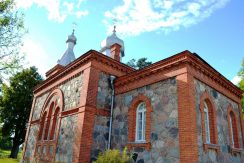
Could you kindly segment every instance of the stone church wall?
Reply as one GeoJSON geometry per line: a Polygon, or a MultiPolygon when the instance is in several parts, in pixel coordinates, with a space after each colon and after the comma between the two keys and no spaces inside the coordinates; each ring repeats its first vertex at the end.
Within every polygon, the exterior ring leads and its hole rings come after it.
{"type": "MultiPolygon", "coordinates": [[[[235,163],[244,162],[244,160],[240,160],[240,156],[235,156],[230,153],[229,147],[230,141],[228,129],[227,110],[227,109],[230,103],[231,104],[237,116],[239,123],[239,117],[240,119],[238,105],[233,101],[215,90],[201,82],[197,80],[194,81],[195,86],[196,98],[196,106],[197,118],[198,138],[199,160],[199,162],[220,162],[218,163],[230,162],[235,163]],[[212,98],[215,106],[217,118],[216,125],[217,123],[218,139],[218,143],[220,146],[220,152],[217,156],[215,151],[209,150],[206,152],[203,151],[202,130],[201,122],[200,101],[201,96],[204,91],[207,91],[212,98]]],[[[240,123],[238,125],[239,129],[239,133],[240,142],[242,142],[240,123]]],[[[242,143],[240,143],[241,145],[241,149],[242,147],[242,143]]]]}
{"type": "Polygon", "coordinates": [[[58,162],[72,163],[73,150],[73,146],[74,140],[75,131],[77,131],[78,124],[77,123],[77,115],[72,115],[74,116],[68,116],[61,119],[61,124],[59,129],[58,142],[57,146],[56,153],[55,161],[58,162]]]}
{"type": "Polygon", "coordinates": [[[32,157],[34,155],[34,151],[36,142],[36,138],[38,134],[39,130],[39,125],[32,125],[30,128],[30,130],[28,140],[26,146],[26,148],[25,157],[28,158],[32,157]]]}
{"type": "Polygon", "coordinates": [[[43,107],[45,101],[49,93],[49,92],[44,94],[43,95],[36,98],[36,101],[34,106],[33,111],[32,121],[36,120],[40,118],[40,114],[43,107]]]}
{"type": "Polygon", "coordinates": [[[128,110],[131,104],[132,100],[140,94],[142,94],[148,97],[151,103],[153,110],[151,114],[151,136],[150,140],[151,144],[151,149],[147,150],[143,148],[135,147],[132,152],[138,153],[138,163],[142,163],[144,162],[148,163],[157,162],[179,162],[179,145],[178,122],[177,86],[175,77],[167,80],[161,81],[157,83],[139,88],[126,93],[122,94],[116,96],[115,105],[113,125],[112,138],[112,147],[121,150],[127,146],[128,142],[128,110]]]}
{"type": "Polygon", "coordinates": [[[98,88],[97,97],[97,108],[100,109],[105,109],[110,110],[111,98],[112,93],[112,89],[110,88],[109,77],[110,77],[109,75],[102,72],[101,72],[99,76],[98,88]]]}
{"type": "MultiPolygon", "coordinates": [[[[96,160],[97,157],[99,153],[105,151],[107,147],[108,143],[109,129],[109,118],[108,116],[96,115],[94,124],[93,137],[93,141],[91,153],[91,161],[96,160]]],[[[109,79],[110,75],[103,72],[101,72],[99,76],[98,86],[97,97],[97,109],[101,109],[110,110],[111,100],[112,91],[110,87],[109,79]]]]}
{"type": "Polygon", "coordinates": [[[93,135],[93,141],[91,155],[91,161],[97,160],[96,159],[99,154],[107,149],[109,133],[109,117],[101,116],[96,116],[95,119],[93,135]]]}
{"type": "MultiPolygon", "coordinates": [[[[69,116],[67,117],[63,117],[61,120],[59,132],[57,151],[56,159],[59,160],[66,160],[67,163],[72,162],[72,156],[73,148],[72,150],[73,142],[73,138],[74,134],[69,134],[74,132],[76,129],[77,116],[69,116]]],[[[81,90],[82,90],[83,80],[83,74],[81,74],[65,82],[58,87],[62,90],[64,97],[64,106],[63,111],[67,111],[68,110],[73,109],[79,106],[81,90]]],[[[36,139],[39,131],[39,124],[34,124],[30,126],[30,133],[28,136],[26,150],[25,154],[25,158],[28,158],[33,157],[34,153],[34,148],[36,143],[36,139]]],[[[35,104],[34,104],[32,120],[30,121],[34,121],[40,119],[40,114],[43,107],[44,103],[50,92],[49,90],[48,92],[38,97],[37,98],[35,104]]]]}
{"type": "Polygon", "coordinates": [[[80,100],[80,96],[83,84],[83,74],[80,74],[80,75],[66,82],[59,87],[62,91],[64,95],[64,111],[71,110],[69,109],[74,109],[74,108],[79,106],[80,100]]]}

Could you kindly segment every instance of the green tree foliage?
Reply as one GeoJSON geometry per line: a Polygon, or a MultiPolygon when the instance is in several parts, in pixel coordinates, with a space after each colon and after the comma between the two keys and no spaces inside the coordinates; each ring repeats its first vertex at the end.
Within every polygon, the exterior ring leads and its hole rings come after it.
{"type": "Polygon", "coordinates": [[[142,69],[152,64],[152,62],[148,61],[147,62],[147,58],[141,58],[136,61],[135,59],[132,59],[126,63],[127,65],[133,68],[138,69],[142,69]]]}
{"type": "Polygon", "coordinates": [[[20,48],[22,45],[22,40],[21,42],[22,37],[26,32],[24,28],[23,18],[23,14],[20,13],[16,10],[14,0],[0,0],[0,76],[1,81],[3,77],[3,74],[8,74],[19,68],[20,68],[20,63],[22,59],[19,55],[20,48]]]}
{"type": "MultiPolygon", "coordinates": [[[[239,85],[240,89],[243,91],[244,91],[244,58],[242,61],[242,65],[240,66],[242,66],[238,74],[238,75],[241,79],[241,80],[238,85],[239,85]]],[[[242,109],[244,113],[244,94],[243,92],[242,100],[242,109]]]]}
{"type": "Polygon", "coordinates": [[[42,77],[38,73],[36,67],[30,67],[32,68],[25,69],[10,78],[10,82],[9,85],[3,83],[0,105],[0,116],[3,123],[2,132],[3,136],[7,137],[11,137],[13,145],[11,151],[10,158],[16,158],[18,153],[19,147],[24,141],[26,132],[27,124],[32,104],[33,94],[34,87],[42,81],[42,77]]]}
{"type": "Polygon", "coordinates": [[[0,127],[0,151],[2,149],[6,150],[10,150],[12,146],[12,142],[10,137],[4,137],[2,134],[2,127],[0,127]]]}
{"type": "Polygon", "coordinates": [[[102,154],[101,152],[99,155],[97,160],[92,163],[130,163],[131,161],[131,157],[127,154],[127,150],[126,148],[122,151],[124,152],[120,152],[119,150],[107,150],[102,154]]]}

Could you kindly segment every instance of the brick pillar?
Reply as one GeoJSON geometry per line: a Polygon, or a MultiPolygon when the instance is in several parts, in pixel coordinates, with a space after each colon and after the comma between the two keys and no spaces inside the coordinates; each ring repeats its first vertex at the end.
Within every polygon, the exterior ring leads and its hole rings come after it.
{"type": "Polygon", "coordinates": [[[85,70],[84,71],[84,78],[83,85],[80,97],[80,106],[78,117],[78,123],[77,121],[78,128],[75,134],[75,138],[73,148],[74,152],[73,153],[73,158],[72,162],[75,163],[89,163],[90,161],[90,157],[92,144],[93,140],[92,136],[94,127],[95,113],[91,111],[96,108],[96,101],[98,86],[99,77],[100,71],[92,67],[90,67],[85,70]]]}
{"type": "Polygon", "coordinates": [[[113,44],[110,49],[111,53],[111,57],[116,60],[120,62],[120,50],[121,46],[120,45],[116,43],[117,44],[113,44]]]}
{"type": "Polygon", "coordinates": [[[197,163],[198,161],[198,147],[197,126],[196,114],[195,103],[195,94],[194,77],[189,74],[186,73],[181,75],[177,76],[177,82],[178,104],[178,114],[179,134],[180,156],[180,162],[183,163],[188,163],[189,161],[192,163],[197,163]]]}

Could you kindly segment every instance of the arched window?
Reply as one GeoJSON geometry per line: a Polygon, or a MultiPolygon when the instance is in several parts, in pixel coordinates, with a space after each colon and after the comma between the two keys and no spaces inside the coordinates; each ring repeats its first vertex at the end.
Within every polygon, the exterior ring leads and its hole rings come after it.
{"type": "Polygon", "coordinates": [[[46,113],[46,110],[41,118],[40,126],[40,130],[38,136],[38,140],[41,140],[42,138],[44,127],[45,122],[46,118],[47,111],[46,113]]]}
{"type": "Polygon", "coordinates": [[[202,133],[203,141],[203,145],[205,149],[209,149],[210,148],[219,151],[218,140],[217,131],[216,118],[216,113],[214,104],[210,95],[205,91],[202,95],[200,101],[201,120],[202,133]]]}
{"type": "Polygon", "coordinates": [[[44,140],[47,140],[50,126],[50,122],[52,117],[52,114],[54,106],[54,102],[52,102],[49,108],[48,112],[48,116],[46,120],[44,136],[44,140]]]}
{"type": "Polygon", "coordinates": [[[55,112],[53,118],[52,126],[50,136],[50,140],[54,140],[53,139],[55,135],[55,129],[57,125],[57,120],[60,108],[59,110],[59,107],[57,107],[55,112]]]}
{"type": "Polygon", "coordinates": [[[139,104],[137,108],[136,119],[136,141],[138,142],[142,141],[141,142],[145,141],[145,137],[146,125],[146,107],[144,102],[143,102],[139,104]]]}
{"type": "Polygon", "coordinates": [[[210,139],[210,129],[209,114],[209,110],[207,105],[205,101],[204,104],[204,116],[205,128],[206,142],[206,143],[210,143],[211,142],[210,139]]]}
{"type": "Polygon", "coordinates": [[[139,94],[138,96],[134,98],[129,109],[128,114],[128,148],[137,147],[135,146],[143,147],[147,149],[150,149],[151,145],[150,141],[151,131],[151,116],[152,108],[149,98],[142,94],[139,94]]]}
{"type": "Polygon", "coordinates": [[[229,106],[228,111],[228,118],[229,130],[230,146],[233,148],[240,148],[239,143],[238,129],[237,120],[236,116],[231,106],[230,108],[229,106]]]}
{"type": "Polygon", "coordinates": [[[60,117],[59,116],[61,111],[63,107],[63,95],[61,91],[62,90],[57,89],[52,92],[47,98],[44,104],[42,112],[40,118],[41,119],[38,137],[38,142],[37,140],[35,152],[37,158],[44,162],[52,162],[54,161],[55,153],[57,142],[57,136],[56,132],[58,131],[60,121],[60,117]]]}

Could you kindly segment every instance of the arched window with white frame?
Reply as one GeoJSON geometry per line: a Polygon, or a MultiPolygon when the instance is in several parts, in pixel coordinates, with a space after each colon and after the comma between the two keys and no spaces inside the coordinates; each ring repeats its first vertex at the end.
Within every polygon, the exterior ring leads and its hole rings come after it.
{"type": "Polygon", "coordinates": [[[205,101],[204,102],[204,116],[205,128],[206,142],[206,143],[210,143],[210,130],[209,115],[209,110],[207,105],[205,101]]]}
{"type": "Polygon", "coordinates": [[[135,138],[136,136],[136,142],[142,142],[146,141],[145,137],[146,129],[146,106],[144,102],[141,102],[138,106],[136,112],[136,133],[135,138]]]}

